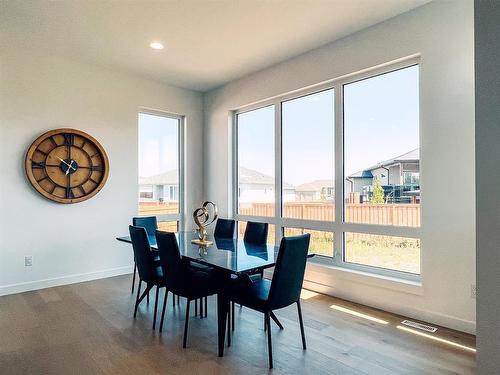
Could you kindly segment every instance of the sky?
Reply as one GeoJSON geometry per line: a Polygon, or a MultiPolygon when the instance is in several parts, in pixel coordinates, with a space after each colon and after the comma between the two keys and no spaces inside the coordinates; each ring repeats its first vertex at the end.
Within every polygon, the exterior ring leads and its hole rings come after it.
{"type": "MultiPolygon", "coordinates": [[[[419,147],[419,108],[418,85],[418,65],[353,83],[344,86],[344,167],[346,176],[419,147]]],[[[334,180],[334,93],[332,89],[282,103],[282,117],[283,181],[296,185],[322,179],[334,180]]],[[[238,115],[238,157],[241,166],[259,171],[270,176],[274,176],[274,106],[271,106],[238,115]]]]}
{"type": "MultiPolygon", "coordinates": [[[[344,168],[347,175],[400,155],[419,147],[418,65],[353,83],[344,86],[344,168]]],[[[283,181],[296,186],[316,180],[334,180],[334,91],[332,89],[284,102],[282,106],[282,121],[283,181]]],[[[178,120],[141,113],[139,117],[139,175],[145,177],[176,169],[178,164],[178,120]]],[[[274,153],[275,147],[274,106],[270,106],[238,115],[238,157],[240,165],[274,177],[274,153]]]]}
{"type": "Polygon", "coordinates": [[[178,137],[179,121],[176,119],[139,113],[139,176],[146,177],[177,169],[178,165],[178,137]]]}

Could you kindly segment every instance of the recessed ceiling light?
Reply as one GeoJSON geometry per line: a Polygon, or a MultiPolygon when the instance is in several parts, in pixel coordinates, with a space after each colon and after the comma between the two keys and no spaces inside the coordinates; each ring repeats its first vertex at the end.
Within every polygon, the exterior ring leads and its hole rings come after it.
{"type": "Polygon", "coordinates": [[[160,50],[164,49],[164,47],[162,43],[155,41],[153,42],[151,42],[150,45],[151,48],[156,50],[160,50]]]}

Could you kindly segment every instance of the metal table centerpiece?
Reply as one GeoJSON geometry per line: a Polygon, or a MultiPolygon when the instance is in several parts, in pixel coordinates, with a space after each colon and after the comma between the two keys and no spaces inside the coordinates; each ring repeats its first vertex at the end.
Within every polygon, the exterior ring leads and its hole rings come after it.
{"type": "Polygon", "coordinates": [[[209,241],[207,238],[207,232],[206,228],[216,220],[218,216],[218,212],[217,207],[213,202],[209,201],[205,201],[202,206],[196,209],[193,213],[193,217],[194,221],[199,228],[195,230],[197,233],[199,239],[193,239],[191,242],[200,246],[206,247],[212,245],[214,241],[209,241]],[[210,219],[211,214],[214,216],[210,219]],[[208,209],[211,208],[211,210],[208,209]]]}

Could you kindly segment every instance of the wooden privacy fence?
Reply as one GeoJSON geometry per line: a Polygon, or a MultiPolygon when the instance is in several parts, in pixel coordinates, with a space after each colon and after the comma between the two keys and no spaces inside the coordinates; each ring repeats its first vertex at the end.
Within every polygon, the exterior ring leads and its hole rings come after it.
{"type": "Polygon", "coordinates": [[[144,216],[164,215],[167,214],[174,214],[178,213],[178,207],[179,207],[178,203],[171,203],[149,202],[139,202],[139,215],[144,216]]]}
{"type": "MultiPolygon", "coordinates": [[[[355,223],[415,227],[420,227],[420,204],[386,204],[354,203],[347,203],[345,206],[345,214],[346,222],[355,223]]],[[[333,221],[335,208],[333,203],[323,202],[286,202],[284,205],[284,217],[289,218],[324,221],[333,221]]],[[[144,202],[139,203],[139,215],[151,215],[174,214],[178,212],[178,203],[144,202]]],[[[240,203],[240,214],[244,215],[261,216],[274,216],[274,211],[275,207],[273,203],[240,203]]]]}
{"type": "MultiPolygon", "coordinates": [[[[382,225],[420,227],[420,204],[359,204],[347,203],[345,207],[345,216],[346,222],[382,225]]],[[[326,221],[333,221],[335,207],[333,203],[323,202],[286,202],[284,205],[284,217],[289,218],[326,221]]],[[[242,203],[240,206],[240,214],[244,215],[267,216],[274,216],[274,203],[254,203],[248,204],[242,203]]]]}

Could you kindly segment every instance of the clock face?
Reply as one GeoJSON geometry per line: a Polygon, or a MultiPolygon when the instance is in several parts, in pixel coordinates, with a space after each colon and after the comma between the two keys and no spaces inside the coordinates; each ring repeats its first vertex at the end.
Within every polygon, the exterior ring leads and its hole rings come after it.
{"type": "Polygon", "coordinates": [[[60,203],[75,203],[83,201],[92,197],[100,191],[106,182],[109,171],[109,164],[107,156],[103,148],[95,138],[81,131],[73,129],[56,129],[43,134],[35,140],[28,150],[26,155],[25,166],[28,179],[36,190],[47,198],[60,203]]]}

